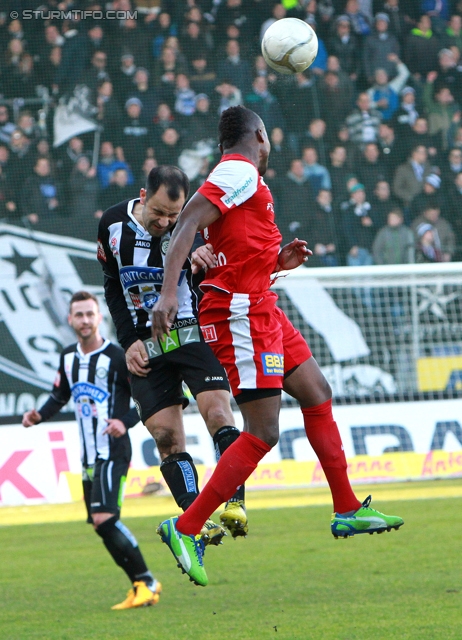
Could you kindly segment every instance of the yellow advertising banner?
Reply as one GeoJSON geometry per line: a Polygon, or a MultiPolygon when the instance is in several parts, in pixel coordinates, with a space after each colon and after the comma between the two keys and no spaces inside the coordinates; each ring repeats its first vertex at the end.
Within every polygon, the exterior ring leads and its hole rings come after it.
{"type": "MultiPolygon", "coordinates": [[[[408,480],[426,480],[439,478],[462,477],[462,450],[451,452],[436,450],[425,454],[409,452],[385,454],[381,456],[357,456],[348,460],[348,473],[352,483],[379,483],[408,480]]],[[[316,487],[326,485],[326,479],[319,462],[299,462],[291,460],[259,465],[246,483],[247,490],[282,489],[302,487],[316,487]]],[[[125,497],[136,497],[141,495],[144,487],[151,483],[159,483],[167,490],[159,467],[151,467],[145,470],[129,469],[125,491],[125,497]]],[[[72,500],[82,500],[81,474],[64,473],[72,500]]],[[[203,487],[212,474],[214,467],[199,465],[197,469],[199,477],[199,486],[203,487]]]]}

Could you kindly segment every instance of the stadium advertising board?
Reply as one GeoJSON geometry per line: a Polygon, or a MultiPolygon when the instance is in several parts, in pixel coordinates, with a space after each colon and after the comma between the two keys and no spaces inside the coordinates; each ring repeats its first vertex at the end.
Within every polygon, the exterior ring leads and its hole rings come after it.
{"type": "MultiPolygon", "coordinates": [[[[462,476],[462,422],[460,400],[400,403],[381,405],[336,407],[336,414],[349,465],[349,474],[353,482],[377,482],[462,476]]],[[[5,426],[0,429],[0,505],[36,504],[46,502],[64,502],[81,498],[79,443],[77,427],[73,421],[42,424],[26,430],[20,424],[5,426]]],[[[301,415],[299,409],[283,409],[281,415],[281,435],[279,443],[266,457],[247,483],[248,489],[281,488],[325,485],[325,479],[314,453],[304,437],[301,415]]],[[[159,459],[153,440],[140,423],[130,431],[133,449],[132,467],[129,472],[126,490],[126,496],[138,496],[147,482],[163,482],[158,465],[159,459]]],[[[198,414],[185,415],[188,450],[197,462],[201,484],[207,480],[215,463],[212,442],[198,414]]],[[[240,415],[236,413],[236,421],[240,425],[240,415]]]]}

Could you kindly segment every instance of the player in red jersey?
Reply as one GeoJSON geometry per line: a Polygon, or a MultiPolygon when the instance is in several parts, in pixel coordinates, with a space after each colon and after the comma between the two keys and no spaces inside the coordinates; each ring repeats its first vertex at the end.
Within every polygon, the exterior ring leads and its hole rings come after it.
{"type": "Polygon", "coordinates": [[[307,438],[319,459],[332,492],[334,509],[330,528],[335,537],[397,529],[404,523],[401,518],[382,514],[369,507],[370,497],[362,504],[354,495],[347,476],[347,465],[339,432],[332,413],[331,390],[304,339],[276,305],[277,295],[270,290],[272,274],[282,269],[292,269],[303,263],[310,254],[305,241],[296,239],[280,250],[281,235],[275,223],[272,195],[262,177],[267,169],[270,145],[265,127],[259,116],[249,109],[239,106],[223,111],[219,126],[219,136],[222,159],[182,212],[167,253],[161,299],[153,309],[153,336],[160,337],[167,333],[177,310],[176,288],[181,267],[199,229],[214,253],[200,253],[207,272],[201,287],[204,293],[200,306],[200,322],[205,338],[228,373],[233,394],[243,416],[245,430],[221,457],[213,474],[199,497],[179,518],[171,518],[161,523],[157,531],[170,548],[181,568],[198,584],[206,585],[208,581],[202,562],[202,548],[198,534],[204,522],[250,475],[264,456],[278,442],[281,389],[297,399],[301,407],[307,438]]]}

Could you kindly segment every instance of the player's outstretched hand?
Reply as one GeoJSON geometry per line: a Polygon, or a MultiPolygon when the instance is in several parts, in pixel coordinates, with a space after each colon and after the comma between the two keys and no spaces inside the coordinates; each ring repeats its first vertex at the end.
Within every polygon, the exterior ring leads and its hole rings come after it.
{"type": "Polygon", "coordinates": [[[35,409],[32,409],[32,410],[25,412],[22,419],[22,423],[24,427],[30,427],[35,425],[41,421],[42,417],[40,413],[35,409]]]}
{"type": "Polygon", "coordinates": [[[280,270],[290,270],[295,268],[307,261],[309,256],[313,255],[311,250],[307,248],[307,242],[296,238],[284,246],[281,250],[278,257],[278,266],[280,270]]]}
{"type": "Polygon", "coordinates": [[[160,298],[153,308],[152,319],[152,325],[151,330],[153,338],[165,339],[165,335],[170,336],[170,328],[175,318],[178,308],[178,303],[176,293],[174,295],[162,294],[160,298]]]}
{"type": "Polygon", "coordinates": [[[206,273],[209,268],[213,268],[217,266],[217,259],[214,253],[212,245],[209,243],[198,247],[191,255],[192,271],[193,274],[197,274],[202,268],[206,273]]]}
{"type": "Polygon", "coordinates": [[[125,354],[127,367],[130,373],[142,377],[146,377],[151,370],[148,366],[149,359],[143,342],[140,340],[136,340],[127,350],[125,354]]]}
{"type": "Polygon", "coordinates": [[[109,435],[118,438],[124,435],[127,431],[127,429],[122,421],[118,419],[106,419],[107,425],[106,429],[103,431],[103,435],[109,435]]]}

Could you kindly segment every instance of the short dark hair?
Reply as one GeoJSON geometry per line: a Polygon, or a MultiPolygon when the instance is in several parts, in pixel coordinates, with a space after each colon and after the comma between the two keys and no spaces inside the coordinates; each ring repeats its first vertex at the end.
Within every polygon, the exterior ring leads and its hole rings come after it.
{"type": "Polygon", "coordinates": [[[74,293],[71,298],[69,304],[69,310],[71,310],[72,304],[76,302],[89,300],[93,300],[96,304],[99,310],[99,304],[98,300],[95,295],[87,291],[82,290],[74,293]]]}
{"type": "Polygon", "coordinates": [[[222,112],[219,123],[219,141],[224,149],[232,148],[248,135],[251,129],[250,125],[258,116],[251,110],[241,105],[237,106],[231,107],[222,112]]]}
{"type": "Polygon", "coordinates": [[[172,201],[178,201],[183,190],[186,200],[189,194],[190,183],[186,174],[180,168],[170,165],[161,165],[152,169],[149,173],[146,182],[146,199],[149,200],[159,189],[161,185],[165,185],[168,196],[172,201]]]}

